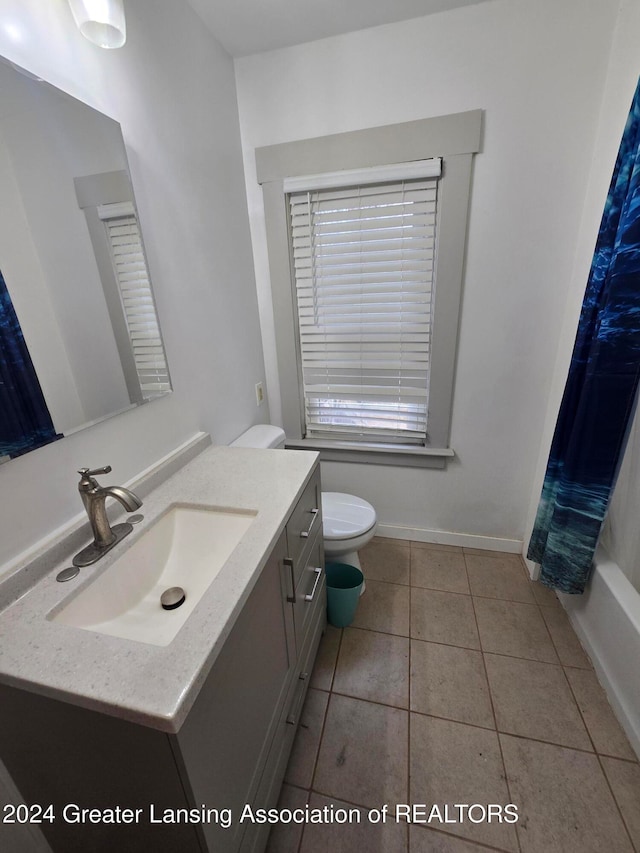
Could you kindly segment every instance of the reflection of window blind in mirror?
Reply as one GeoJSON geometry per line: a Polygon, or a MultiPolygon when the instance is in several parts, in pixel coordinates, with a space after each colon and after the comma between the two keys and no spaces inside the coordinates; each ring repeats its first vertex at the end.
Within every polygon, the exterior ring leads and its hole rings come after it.
{"type": "Polygon", "coordinates": [[[98,214],[105,225],[115,273],[143,398],[150,399],[171,390],[169,375],[159,328],[145,257],[134,207],[130,202],[98,206],[98,214]]]}

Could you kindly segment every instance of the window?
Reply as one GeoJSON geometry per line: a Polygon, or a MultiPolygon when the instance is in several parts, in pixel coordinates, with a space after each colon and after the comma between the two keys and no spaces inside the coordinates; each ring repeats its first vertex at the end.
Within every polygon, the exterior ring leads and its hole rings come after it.
{"type": "Polygon", "coordinates": [[[141,237],[133,204],[129,202],[99,205],[97,211],[99,218],[104,222],[115,276],[117,283],[136,370],[143,399],[148,400],[171,391],[170,380],[156,313],[141,237]]]}
{"type": "Polygon", "coordinates": [[[263,190],[283,417],[288,446],[318,449],[324,459],[444,467],[447,458],[455,455],[449,445],[458,327],[473,153],[480,151],[481,111],[464,113],[271,146],[256,151],[257,174],[263,190]]]}
{"type": "Polygon", "coordinates": [[[439,159],[412,165],[409,171],[423,175],[412,179],[378,182],[384,170],[373,169],[351,174],[348,181],[359,180],[356,185],[333,187],[346,179],[338,173],[326,188],[294,191],[289,194],[290,230],[297,308],[297,323],[304,404],[305,437],[418,445],[426,444],[436,218],[437,178],[441,172],[439,159]]]}

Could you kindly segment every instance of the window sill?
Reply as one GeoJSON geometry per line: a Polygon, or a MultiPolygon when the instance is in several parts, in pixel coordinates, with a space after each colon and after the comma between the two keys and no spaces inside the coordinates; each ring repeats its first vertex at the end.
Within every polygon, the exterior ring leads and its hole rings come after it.
{"type": "Polygon", "coordinates": [[[286,449],[300,449],[318,451],[322,461],[333,461],[440,469],[446,469],[447,460],[456,456],[452,448],[435,448],[404,445],[346,442],[312,439],[287,439],[285,445],[286,449]]]}

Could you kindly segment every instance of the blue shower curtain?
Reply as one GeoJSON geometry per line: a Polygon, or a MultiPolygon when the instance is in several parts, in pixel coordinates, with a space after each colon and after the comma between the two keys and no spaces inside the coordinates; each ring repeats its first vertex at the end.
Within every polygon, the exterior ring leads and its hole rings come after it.
{"type": "Polygon", "coordinates": [[[23,337],[22,331],[3,277],[0,271],[0,456],[15,457],[62,437],[56,434],[39,382],[23,337]]]}
{"type": "Polygon", "coordinates": [[[639,82],[622,139],[605,207],[584,300],[567,381],[556,427],[535,524],[527,556],[541,565],[541,580],[547,585],[569,593],[582,593],[588,580],[600,531],[614,486],[634,410],[640,367],[640,86],[639,82]]]}

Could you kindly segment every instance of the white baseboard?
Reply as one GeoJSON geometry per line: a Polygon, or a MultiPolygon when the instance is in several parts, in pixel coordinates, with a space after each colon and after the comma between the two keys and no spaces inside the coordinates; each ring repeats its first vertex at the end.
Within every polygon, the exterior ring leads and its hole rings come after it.
{"type": "Polygon", "coordinates": [[[491,550],[521,554],[523,549],[523,541],[519,540],[485,536],[446,531],[404,527],[379,523],[377,529],[376,534],[383,537],[445,545],[458,546],[486,550],[491,550]]]}

